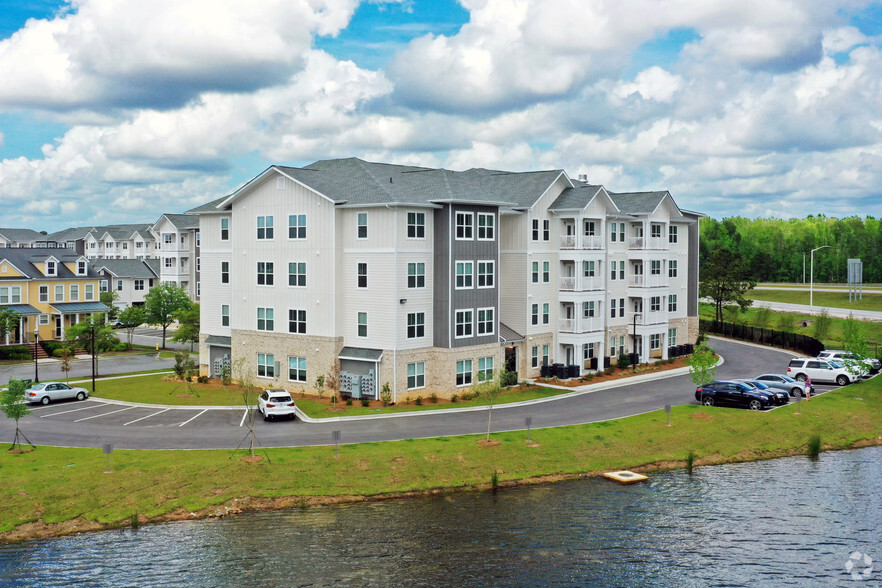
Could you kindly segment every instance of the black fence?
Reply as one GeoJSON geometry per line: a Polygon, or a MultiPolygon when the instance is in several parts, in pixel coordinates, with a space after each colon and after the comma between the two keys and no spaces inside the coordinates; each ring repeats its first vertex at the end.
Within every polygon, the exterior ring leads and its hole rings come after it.
{"type": "Polygon", "coordinates": [[[816,339],[804,335],[718,321],[700,320],[699,324],[701,332],[715,334],[760,344],[795,350],[811,357],[815,357],[824,349],[824,345],[816,339]]]}

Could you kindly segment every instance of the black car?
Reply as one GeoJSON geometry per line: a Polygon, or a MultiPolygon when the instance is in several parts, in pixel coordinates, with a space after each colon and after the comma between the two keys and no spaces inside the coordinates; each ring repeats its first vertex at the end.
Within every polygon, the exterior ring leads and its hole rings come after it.
{"type": "Polygon", "coordinates": [[[775,404],[774,396],[764,391],[751,387],[745,383],[733,381],[715,381],[696,388],[695,396],[697,401],[708,406],[720,405],[741,406],[756,410],[764,409],[775,404]]]}
{"type": "Polygon", "coordinates": [[[776,405],[783,405],[788,403],[790,398],[789,393],[783,391],[772,387],[765,382],[754,379],[739,379],[738,381],[747,384],[747,385],[768,393],[772,395],[773,401],[776,405]]]}

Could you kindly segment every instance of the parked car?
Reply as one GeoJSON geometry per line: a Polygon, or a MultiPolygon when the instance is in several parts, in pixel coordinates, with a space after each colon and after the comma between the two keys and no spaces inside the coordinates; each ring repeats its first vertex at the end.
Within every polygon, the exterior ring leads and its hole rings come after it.
{"type": "Polygon", "coordinates": [[[139,325],[132,323],[127,323],[117,319],[111,323],[113,329],[122,329],[133,328],[139,326],[139,325]]]}
{"type": "Polygon", "coordinates": [[[754,380],[760,381],[768,386],[787,391],[792,397],[800,396],[805,397],[807,391],[809,394],[814,393],[814,387],[809,385],[805,382],[798,381],[786,375],[780,374],[762,374],[755,377],[754,380]]]}
{"type": "Polygon", "coordinates": [[[739,379],[735,381],[739,381],[773,395],[773,400],[776,405],[783,405],[788,403],[790,398],[789,393],[772,387],[763,382],[752,379],[739,379]]]}
{"type": "Polygon", "coordinates": [[[787,374],[797,380],[803,382],[809,377],[814,381],[818,381],[833,382],[841,386],[849,384],[854,377],[845,367],[833,362],[828,361],[815,358],[804,358],[800,357],[791,359],[787,370],[787,374]]]}
{"type": "Polygon", "coordinates": [[[263,416],[264,420],[270,420],[277,417],[290,417],[296,420],[295,404],[289,392],[277,389],[267,389],[259,396],[258,403],[258,409],[263,416]]]}
{"type": "Polygon", "coordinates": [[[844,365],[847,360],[856,360],[862,363],[870,373],[875,373],[879,372],[882,366],[882,362],[875,358],[870,358],[842,350],[825,350],[818,353],[818,358],[826,360],[831,360],[844,365]]]}
{"type": "Polygon", "coordinates": [[[773,394],[737,381],[716,381],[696,388],[695,396],[697,401],[708,406],[721,405],[742,406],[755,410],[765,409],[774,404],[773,394]]]}
{"type": "Polygon", "coordinates": [[[76,398],[78,400],[84,400],[89,397],[89,393],[86,389],[78,387],[72,387],[65,383],[57,382],[40,382],[26,389],[24,393],[25,400],[30,403],[39,403],[46,405],[53,401],[76,398]]]}

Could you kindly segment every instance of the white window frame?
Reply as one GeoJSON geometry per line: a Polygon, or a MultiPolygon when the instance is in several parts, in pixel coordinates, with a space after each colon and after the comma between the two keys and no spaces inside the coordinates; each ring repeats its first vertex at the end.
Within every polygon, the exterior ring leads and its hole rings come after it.
{"type": "Polygon", "coordinates": [[[358,311],[357,314],[357,329],[356,333],[357,337],[362,338],[367,338],[369,333],[368,324],[368,313],[364,311],[358,311]]]}
{"type": "Polygon", "coordinates": [[[478,363],[477,378],[478,382],[488,381],[493,378],[494,366],[495,361],[493,356],[487,356],[485,357],[478,358],[478,363]]]}
{"type": "Polygon", "coordinates": [[[661,333],[650,333],[650,350],[661,349],[661,333]]]}
{"type": "Polygon", "coordinates": [[[307,311],[304,309],[288,309],[288,328],[287,332],[290,334],[307,334],[307,311]]]}
{"type": "Polygon", "coordinates": [[[583,273],[584,277],[596,277],[596,260],[585,260],[583,263],[583,273]]]}
{"type": "Polygon", "coordinates": [[[456,309],[454,315],[455,319],[454,338],[457,339],[462,339],[474,337],[474,309],[456,309]],[[461,330],[463,334],[459,334],[461,330]]]}
{"type": "Polygon", "coordinates": [[[677,345],[677,328],[668,328],[668,346],[673,346],[677,345]]]}
{"type": "Polygon", "coordinates": [[[650,260],[650,275],[661,275],[662,267],[662,260],[650,260]]]}
{"type": "Polygon", "coordinates": [[[547,303],[543,303],[542,312],[542,325],[546,325],[550,324],[550,303],[546,302],[547,303]]]}
{"type": "Polygon", "coordinates": [[[84,284],[83,289],[84,301],[94,301],[94,284],[84,284]]]}
{"type": "Polygon", "coordinates": [[[455,211],[454,238],[458,241],[474,240],[474,213],[470,211],[455,211]]]}
{"type": "Polygon", "coordinates": [[[54,290],[54,295],[53,302],[64,302],[64,285],[55,285],[54,290]],[[60,291],[60,296],[58,295],[60,291]]]}
{"type": "Polygon", "coordinates": [[[477,336],[485,336],[495,334],[495,308],[493,307],[476,308],[477,336]]]}
{"type": "Polygon", "coordinates": [[[410,262],[408,265],[408,276],[407,289],[414,289],[425,288],[425,262],[410,262]]]}
{"type": "Polygon", "coordinates": [[[40,302],[49,303],[49,285],[40,285],[38,289],[38,298],[40,302]]]}
{"type": "Polygon", "coordinates": [[[257,366],[257,377],[271,379],[275,378],[275,362],[273,354],[258,353],[257,366]],[[263,370],[263,374],[261,374],[261,370],[263,370]]]}
{"type": "Polygon", "coordinates": [[[292,214],[288,216],[288,240],[302,240],[307,238],[307,214],[292,214]]]}
{"type": "Polygon", "coordinates": [[[425,337],[425,312],[412,312],[407,314],[406,321],[406,339],[420,339],[425,337]]]}
{"type": "Polygon", "coordinates": [[[407,390],[413,390],[425,388],[425,362],[415,362],[407,364],[407,390]]]}
{"type": "Polygon", "coordinates": [[[677,294],[668,294],[668,312],[672,313],[677,312],[677,294]]]}
{"type": "Polygon", "coordinates": [[[482,241],[495,241],[495,213],[477,212],[477,240],[482,241]],[[484,226],[482,226],[482,221],[484,221],[484,226]]]}
{"type": "Polygon", "coordinates": [[[221,325],[225,327],[230,327],[230,305],[224,304],[221,307],[221,325]]]}
{"type": "Polygon", "coordinates": [[[56,261],[52,260],[47,260],[46,265],[46,275],[54,277],[57,276],[57,269],[58,265],[56,261]]]}
{"type": "Polygon", "coordinates": [[[295,382],[307,382],[307,358],[298,356],[288,356],[288,381],[295,382]],[[296,372],[293,378],[292,376],[292,372],[296,372]]]}
{"type": "Polygon", "coordinates": [[[365,212],[357,212],[356,217],[356,238],[359,240],[363,240],[368,239],[369,235],[368,228],[369,219],[368,216],[368,212],[364,211],[365,212]]]}
{"type": "Polygon", "coordinates": [[[539,367],[539,348],[537,344],[536,346],[532,346],[531,355],[531,368],[535,368],[539,367]]]}
{"type": "Polygon", "coordinates": [[[143,279],[134,279],[133,282],[133,291],[144,291],[145,289],[145,280],[143,279]]]}
{"type": "Polygon", "coordinates": [[[542,283],[550,283],[550,261],[543,261],[542,272],[542,283]]]}
{"type": "Polygon", "coordinates": [[[360,289],[368,289],[368,266],[367,262],[356,262],[356,268],[357,280],[356,287],[360,289]]]}
{"type": "Polygon", "coordinates": [[[256,217],[257,240],[274,240],[274,217],[271,215],[260,215],[256,217]],[[263,236],[261,236],[261,232],[263,232],[263,236]]]}
{"type": "Polygon", "coordinates": [[[669,260],[668,265],[668,274],[669,278],[676,278],[678,275],[678,265],[677,260],[669,260]]]}
{"type": "Polygon", "coordinates": [[[458,387],[471,386],[473,379],[473,367],[471,359],[466,359],[464,360],[458,360],[456,364],[456,386],[458,387]]]}
{"type": "Polygon", "coordinates": [[[220,276],[222,284],[226,284],[230,283],[230,261],[221,261],[221,267],[220,276]]]}
{"type": "Polygon", "coordinates": [[[288,286],[294,288],[305,288],[307,285],[307,262],[292,261],[288,263],[288,286]],[[292,284],[292,278],[294,278],[295,283],[292,284]],[[292,273],[292,266],[295,271],[292,273]]]}
{"type": "Polygon", "coordinates": [[[274,262],[270,261],[257,261],[257,278],[256,285],[261,286],[274,286],[274,262]]]}
{"type": "Polygon", "coordinates": [[[406,229],[407,239],[424,240],[425,236],[426,223],[425,212],[417,211],[408,211],[406,217],[407,228],[406,229]]]}
{"type": "Polygon", "coordinates": [[[668,238],[670,244],[674,244],[678,243],[678,227],[675,225],[669,225],[668,238]]]}
{"type": "Polygon", "coordinates": [[[532,283],[539,283],[539,274],[540,276],[539,267],[539,261],[533,261],[531,265],[531,279],[532,283]]]}
{"type": "Polygon", "coordinates": [[[477,260],[477,288],[484,289],[493,288],[495,284],[495,260],[477,260]]]}
{"type": "Polygon", "coordinates": [[[274,309],[271,307],[257,307],[257,316],[256,331],[274,332],[274,309]]]}
{"type": "Polygon", "coordinates": [[[539,325],[539,303],[533,303],[531,307],[531,325],[539,325]]]}
{"type": "Polygon", "coordinates": [[[229,227],[230,223],[230,218],[220,218],[220,241],[229,241],[230,237],[230,231],[229,227]]]}
{"type": "Polygon", "coordinates": [[[659,312],[661,309],[661,296],[651,296],[650,299],[650,312],[659,312]]]}
{"type": "Polygon", "coordinates": [[[69,289],[69,298],[70,302],[80,302],[79,291],[79,284],[70,284],[69,289]]]}
{"type": "Polygon", "coordinates": [[[474,289],[474,261],[459,260],[455,262],[455,289],[459,290],[474,289]],[[459,271],[462,269],[462,273],[459,271]]]}

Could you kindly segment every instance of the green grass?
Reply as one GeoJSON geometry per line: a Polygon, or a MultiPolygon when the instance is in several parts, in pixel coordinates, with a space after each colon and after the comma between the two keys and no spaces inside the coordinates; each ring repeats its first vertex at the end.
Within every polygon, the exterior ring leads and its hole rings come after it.
{"type": "MultiPolygon", "coordinates": [[[[234,384],[227,388],[191,383],[188,388],[185,384],[162,375],[148,375],[143,377],[101,380],[97,381],[95,397],[149,404],[218,406],[234,406],[243,404],[241,389],[234,384]]],[[[421,406],[413,405],[416,395],[412,395],[410,404],[404,404],[406,396],[401,398],[401,403],[387,407],[363,407],[356,400],[350,407],[339,401],[336,408],[330,406],[327,394],[323,402],[301,397],[295,393],[293,397],[298,407],[311,417],[316,418],[364,415],[457,408],[487,405],[484,400],[461,401],[455,404],[447,403],[433,404],[425,401],[421,406]]],[[[541,387],[522,390],[518,388],[510,389],[498,397],[496,403],[503,404],[567,394],[569,390],[541,387]]]]}
{"type": "MultiPolygon", "coordinates": [[[[850,302],[847,290],[843,292],[822,292],[814,291],[812,298],[813,305],[857,310],[882,311],[882,294],[872,294],[864,293],[862,299],[850,302]]],[[[809,305],[810,293],[807,289],[798,291],[790,290],[751,290],[747,295],[751,300],[809,305]]]]}
{"type": "MultiPolygon", "coordinates": [[[[873,443],[882,433],[882,377],[833,391],[799,405],[799,415],[794,404],[766,413],[713,407],[677,406],[672,409],[670,428],[663,411],[589,425],[531,430],[534,447],[526,443],[526,432],[497,433],[492,436],[502,444],[491,448],[477,444],[482,435],[340,446],[339,458],[335,458],[333,447],[277,448],[261,452],[270,459],[255,463],[242,462],[243,451],[174,451],[116,450],[111,457],[112,474],[104,474],[106,461],[100,449],[39,447],[35,452],[16,454],[0,453],[0,469],[4,483],[0,489],[0,531],[6,541],[17,537],[9,532],[28,522],[59,523],[75,521],[79,531],[92,525],[113,526],[130,524],[133,515],[142,515],[142,522],[175,512],[209,514],[223,511],[224,506],[239,509],[303,505],[307,499],[335,497],[376,496],[443,489],[488,489],[488,472],[498,472],[498,485],[539,476],[575,475],[662,463],[684,465],[684,458],[692,449],[696,466],[808,452],[808,440],[815,434],[825,441],[824,449],[847,448],[858,442],[873,443]]],[[[71,527],[59,527],[55,532],[71,531],[71,527]]],[[[20,537],[32,537],[25,527],[20,537]]]]}

